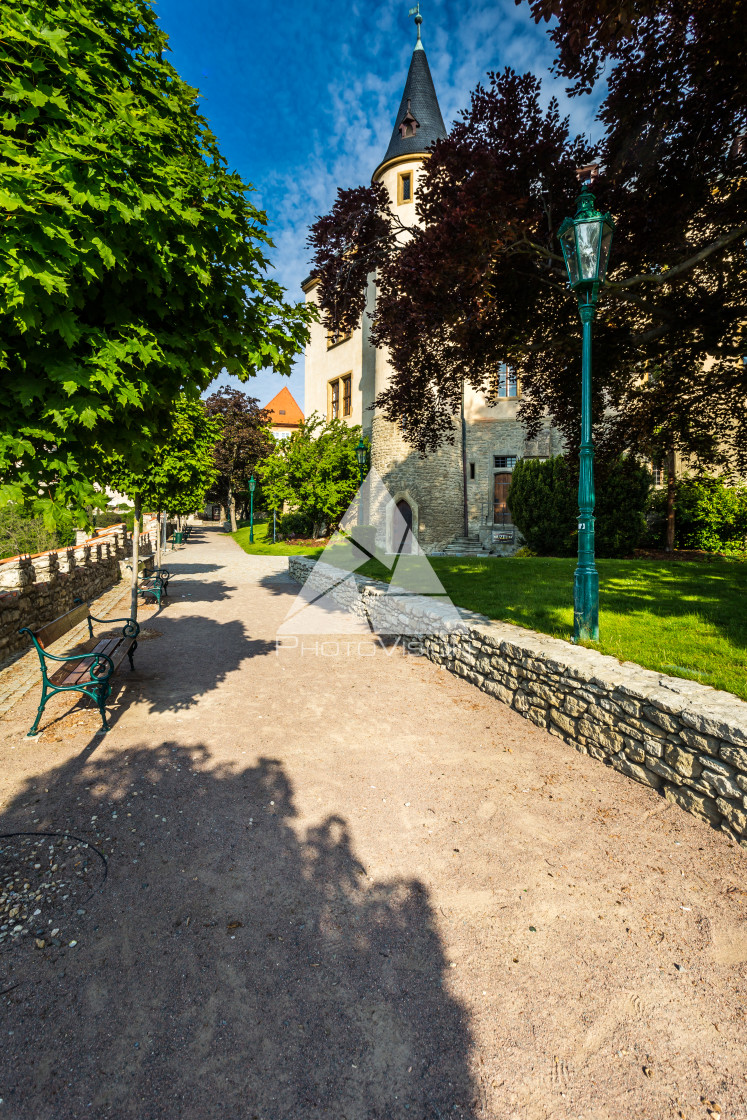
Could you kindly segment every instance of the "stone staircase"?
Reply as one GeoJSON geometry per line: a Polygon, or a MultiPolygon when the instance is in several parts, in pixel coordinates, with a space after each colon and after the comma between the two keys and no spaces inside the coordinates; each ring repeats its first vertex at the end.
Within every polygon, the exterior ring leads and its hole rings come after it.
{"type": "Polygon", "coordinates": [[[469,537],[461,536],[455,538],[435,555],[489,557],[491,554],[481,543],[478,537],[469,537]]]}

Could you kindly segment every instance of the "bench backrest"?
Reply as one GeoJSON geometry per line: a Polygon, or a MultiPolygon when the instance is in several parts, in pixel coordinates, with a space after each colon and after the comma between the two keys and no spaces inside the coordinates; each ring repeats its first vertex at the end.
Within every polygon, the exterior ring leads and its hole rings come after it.
{"type": "Polygon", "coordinates": [[[36,631],[34,635],[38,643],[43,649],[61,637],[83,620],[89,616],[89,606],[85,603],[81,603],[65,614],[52,621],[36,631]]]}

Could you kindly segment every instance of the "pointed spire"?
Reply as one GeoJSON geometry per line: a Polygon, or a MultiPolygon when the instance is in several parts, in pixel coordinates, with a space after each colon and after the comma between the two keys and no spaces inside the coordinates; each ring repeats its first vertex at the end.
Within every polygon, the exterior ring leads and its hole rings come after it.
{"type": "Polygon", "coordinates": [[[410,15],[414,15],[418,34],[391,139],[382,164],[398,156],[424,154],[436,139],[446,138],[446,131],[424,48],[420,36],[420,26],[422,22],[418,5],[410,10],[410,15]]]}
{"type": "Polygon", "coordinates": [[[421,39],[421,27],[423,20],[419,10],[419,1],[416,6],[410,9],[409,15],[415,17],[415,22],[417,30],[417,41],[414,50],[424,50],[421,39]]]}

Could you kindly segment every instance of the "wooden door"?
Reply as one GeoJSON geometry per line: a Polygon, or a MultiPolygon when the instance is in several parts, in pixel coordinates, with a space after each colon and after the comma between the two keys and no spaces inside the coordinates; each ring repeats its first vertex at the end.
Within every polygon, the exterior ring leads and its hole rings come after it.
{"type": "Polygon", "coordinates": [[[501,472],[494,475],[494,516],[493,520],[495,525],[503,525],[511,523],[511,516],[507,501],[508,493],[512,476],[510,472],[501,472]]]}
{"type": "Polygon", "coordinates": [[[396,507],[404,522],[406,527],[403,531],[402,523],[399,519],[395,519],[395,532],[394,549],[397,554],[403,553],[410,554],[414,549],[412,536],[413,516],[412,508],[406,500],[402,499],[396,503],[396,507]],[[401,539],[395,539],[401,536],[401,539]]]}

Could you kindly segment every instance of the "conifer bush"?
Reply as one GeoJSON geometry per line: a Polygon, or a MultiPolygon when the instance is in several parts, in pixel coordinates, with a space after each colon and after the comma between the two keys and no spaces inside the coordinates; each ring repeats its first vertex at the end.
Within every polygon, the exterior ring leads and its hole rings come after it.
{"type": "MultiPolygon", "coordinates": [[[[577,517],[578,465],[561,455],[544,460],[520,459],[514,468],[508,501],[514,523],[519,528],[530,549],[540,555],[569,556],[577,552],[577,517]]],[[[644,512],[651,484],[650,473],[632,457],[627,456],[596,464],[595,472],[596,506],[595,538],[596,554],[601,557],[617,557],[629,555],[637,545],[646,527],[644,512]]]]}

